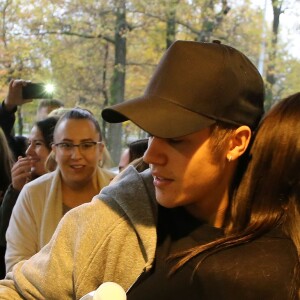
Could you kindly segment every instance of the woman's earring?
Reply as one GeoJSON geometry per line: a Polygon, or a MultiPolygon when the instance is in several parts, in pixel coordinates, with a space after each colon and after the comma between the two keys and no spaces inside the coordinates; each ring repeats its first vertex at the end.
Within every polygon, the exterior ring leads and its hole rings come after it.
{"type": "Polygon", "coordinates": [[[228,162],[230,163],[232,159],[232,157],[233,156],[229,155],[227,157],[228,162]]]}

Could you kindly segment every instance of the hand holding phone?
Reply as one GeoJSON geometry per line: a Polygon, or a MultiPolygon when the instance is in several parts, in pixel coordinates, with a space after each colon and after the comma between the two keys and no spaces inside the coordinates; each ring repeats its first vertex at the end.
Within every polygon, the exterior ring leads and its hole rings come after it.
{"type": "Polygon", "coordinates": [[[22,96],[22,88],[31,82],[21,79],[12,79],[9,84],[8,88],[8,92],[7,95],[4,100],[4,104],[6,109],[6,111],[10,112],[14,110],[18,105],[21,105],[32,101],[34,99],[27,99],[25,100],[22,96]]]}

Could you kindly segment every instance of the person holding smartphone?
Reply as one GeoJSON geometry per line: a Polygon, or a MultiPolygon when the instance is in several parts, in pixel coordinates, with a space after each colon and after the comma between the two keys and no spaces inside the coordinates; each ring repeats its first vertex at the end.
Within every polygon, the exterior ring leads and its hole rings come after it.
{"type": "Polygon", "coordinates": [[[32,83],[28,81],[20,79],[12,79],[9,84],[7,96],[2,103],[0,107],[0,126],[5,134],[11,149],[13,152],[16,160],[20,156],[25,156],[26,147],[26,143],[27,139],[23,136],[14,136],[13,129],[16,118],[15,114],[17,110],[17,107],[22,105],[33,101],[33,99],[40,99],[37,109],[36,121],[38,121],[46,118],[49,113],[53,110],[65,106],[62,102],[56,99],[43,99],[48,98],[53,95],[45,93],[40,90],[44,88],[45,84],[40,84],[32,83]]]}

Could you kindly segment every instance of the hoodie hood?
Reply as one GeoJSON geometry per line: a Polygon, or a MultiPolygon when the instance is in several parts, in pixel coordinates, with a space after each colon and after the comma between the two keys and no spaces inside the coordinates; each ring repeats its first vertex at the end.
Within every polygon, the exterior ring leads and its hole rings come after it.
{"type": "Polygon", "coordinates": [[[133,166],[129,166],[119,175],[112,181],[110,185],[102,189],[97,198],[108,203],[111,207],[118,206],[118,209],[121,209],[127,217],[130,224],[136,232],[144,247],[147,264],[146,269],[150,266],[154,258],[157,240],[156,229],[153,225],[156,224],[157,214],[157,204],[155,196],[155,191],[153,183],[153,179],[150,168],[139,174],[133,166]]]}

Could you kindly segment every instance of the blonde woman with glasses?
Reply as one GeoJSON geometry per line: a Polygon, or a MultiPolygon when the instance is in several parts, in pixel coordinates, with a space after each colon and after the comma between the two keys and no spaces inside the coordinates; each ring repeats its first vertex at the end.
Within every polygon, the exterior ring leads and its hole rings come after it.
{"type": "Polygon", "coordinates": [[[39,251],[49,241],[57,226],[60,220],[67,211],[84,203],[90,202],[94,195],[98,194],[100,190],[110,182],[114,175],[110,172],[99,167],[99,162],[102,158],[104,145],[102,141],[101,133],[99,125],[97,121],[91,113],[82,109],[76,108],[65,113],[59,120],[55,128],[52,147],[53,154],[58,167],[55,171],[42,176],[25,185],[20,194],[14,209],[7,232],[7,249],[5,259],[7,272],[11,270],[14,265],[21,260],[29,258],[39,251]]]}

